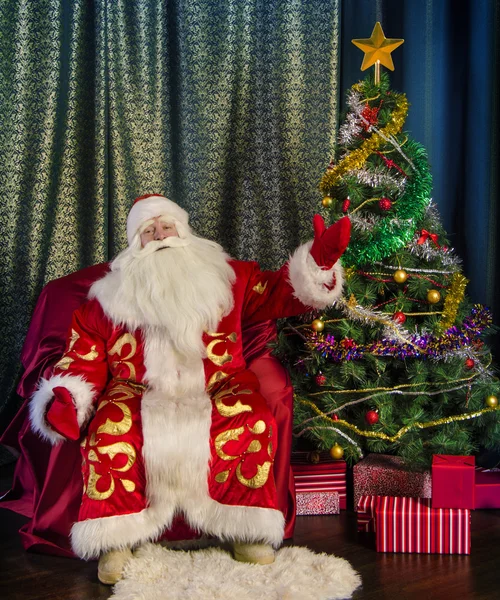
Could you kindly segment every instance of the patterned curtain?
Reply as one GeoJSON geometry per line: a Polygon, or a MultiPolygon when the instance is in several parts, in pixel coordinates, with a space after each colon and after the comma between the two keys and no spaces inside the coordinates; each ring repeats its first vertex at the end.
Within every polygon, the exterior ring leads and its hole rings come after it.
{"type": "Polygon", "coordinates": [[[1,420],[5,426],[18,404],[13,399],[16,381],[20,372],[19,355],[32,310],[42,286],[49,280],[110,258],[125,245],[125,218],[134,197],[149,192],[163,193],[190,211],[193,226],[201,235],[218,240],[236,258],[258,260],[264,268],[277,268],[298,243],[311,235],[310,220],[319,203],[317,185],[332,152],[336,132],[338,95],[340,0],[126,0],[3,0],[0,4],[0,234],[2,243],[0,315],[3,344],[0,348],[1,420]]]}

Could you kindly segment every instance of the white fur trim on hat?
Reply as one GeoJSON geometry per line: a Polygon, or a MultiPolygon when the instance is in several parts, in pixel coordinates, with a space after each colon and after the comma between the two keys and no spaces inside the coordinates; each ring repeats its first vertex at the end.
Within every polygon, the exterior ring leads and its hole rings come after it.
{"type": "Polygon", "coordinates": [[[127,218],[127,234],[128,244],[131,245],[135,235],[144,222],[159,216],[170,216],[176,221],[187,226],[189,217],[187,212],[174,202],[162,196],[154,195],[139,200],[135,202],[130,211],[127,218]]]}

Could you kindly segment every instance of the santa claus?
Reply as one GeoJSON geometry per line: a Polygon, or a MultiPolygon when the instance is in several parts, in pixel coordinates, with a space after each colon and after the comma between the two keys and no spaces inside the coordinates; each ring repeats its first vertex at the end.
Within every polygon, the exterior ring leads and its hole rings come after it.
{"type": "Polygon", "coordinates": [[[232,260],[218,244],[192,234],[186,212],[171,200],[154,194],[137,198],[127,218],[128,247],[115,258],[108,273],[91,287],[88,301],[74,313],[65,352],[49,378],[41,380],[29,406],[32,427],[53,444],[81,438],[84,489],[78,520],[71,529],[72,546],[78,557],[99,559],[98,576],[103,583],[116,583],[133,548],[144,542],[159,539],[179,514],[197,531],[232,543],[235,559],[264,564],[274,561],[274,550],[283,540],[284,517],[278,508],[272,467],[278,441],[275,422],[261,394],[256,376],[246,368],[242,352],[242,324],[295,315],[332,304],[341,295],[343,275],[338,259],[347,246],[351,226],[347,216],[326,230],[321,216],[314,217],[315,240],[298,248],[286,265],[276,272],[261,272],[256,263],[232,260]]]}

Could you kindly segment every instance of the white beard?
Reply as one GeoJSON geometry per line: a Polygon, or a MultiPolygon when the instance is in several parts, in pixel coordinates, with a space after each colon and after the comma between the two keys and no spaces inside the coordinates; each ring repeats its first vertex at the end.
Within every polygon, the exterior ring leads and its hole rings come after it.
{"type": "Polygon", "coordinates": [[[202,337],[204,331],[216,331],[220,319],[229,313],[233,306],[232,284],[235,279],[234,269],[227,262],[229,258],[218,244],[189,233],[186,238],[170,237],[163,240],[149,242],[143,249],[133,245],[120,253],[111,264],[111,272],[91,287],[90,297],[97,298],[116,325],[124,324],[133,329],[159,329],[169,338],[174,350],[185,359],[205,358],[206,352],[202,337]]]}

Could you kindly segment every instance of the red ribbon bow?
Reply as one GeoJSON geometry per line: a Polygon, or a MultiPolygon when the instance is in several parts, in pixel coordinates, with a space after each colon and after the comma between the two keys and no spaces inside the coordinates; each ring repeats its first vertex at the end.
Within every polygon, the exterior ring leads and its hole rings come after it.
{"type": "Polygon", "coordinates": [[[438,242],[438,235],[434,233],[430,233],[430,232],[424,229],[423,229],[419,238],[417,242],[417,244],[422,244],[429,238],[433,241],[436,246],[436,247],[440,248],[440,246],[438,242]]]}

